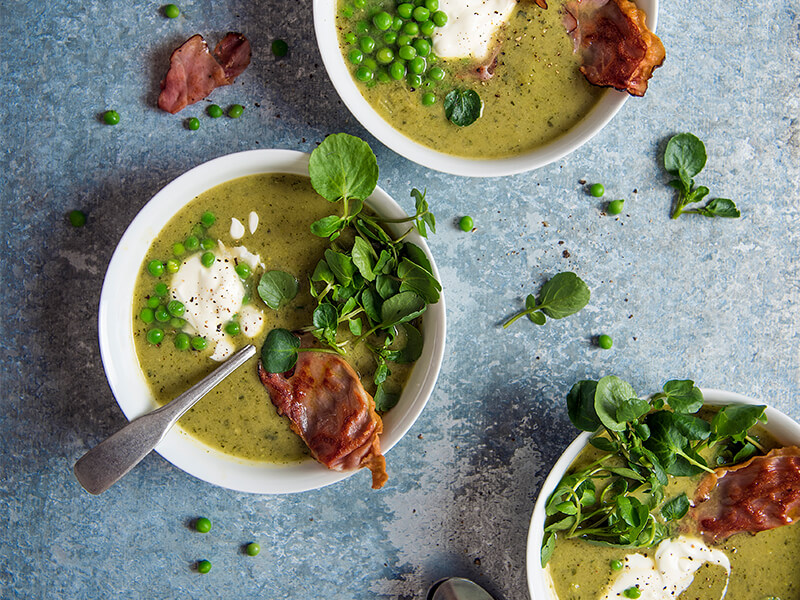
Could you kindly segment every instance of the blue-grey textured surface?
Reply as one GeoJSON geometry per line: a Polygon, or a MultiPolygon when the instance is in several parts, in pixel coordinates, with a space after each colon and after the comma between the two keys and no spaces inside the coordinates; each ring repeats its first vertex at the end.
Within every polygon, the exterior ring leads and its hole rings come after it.
{"type": "Polygon", "coordinates": [[[668,55],[644,99],[632,99],[605,130],[572,156],[534,172],[507,178],[474,180],[438,174],[401,158],[369,136],[341,104],[323,69],[314,40],[310,2],[184,0],[179,20],[163,19],[156,2],[0,2],[4,49],[0,57],[2,305],[0,432],[0,598],[419,598],[436,579],[453,574],[475,578],[500,598],[526,599],[525,541],[530,513],[543,477],[574,434],[562,406],[566,390],[579,378],[616,373],[647,393],[671,377],[692,377],[702,385],[752,394],[800,419],[800,91],[800,2],[796,0],[741,2],[670,0],[663,2],[659,27],[668,55]],[[381,165],[380,184],[408,208],[410,186],[426,187],[440,225],[432,243],[448,298],[448,351],[437,388],[417,424],[388,456],[389,482],[381,492],[370,491],[366,472],[320,491],[285,497],[256,497],[214,488],[179,471],[155,454],[101,498],[85,494],[70,472],[75,459],[125,422],[105,382],[96,337],[96,312],[103,274],[117,240],[142,205],[168,181],[200,162],[237,150],[274,147],[310,150],[327,134],[340,131],[361,135],[371,142],[381,165]],[[227,30],[241,30],[254,41],[254,63],[235,85],[213,92],[216,103],[247,105],[243,119],[204,119],[197,133],[184,129],[181,118],[201,114],[195,106],[174,117],[153,108],[170,49],[196,31],[214,40],[227,30]],[[717,195],[736,199],[745,216],[736,221],[668,217],[672,195],[658,161],[667,137],[688,129],[706,141],[710,159],[700,178],[717,195]],[[573,269],[592,287],[592,303],[578,315],[538,328],[526,321],[505,332],[497,326],[550,274],[573,269]],[[604,216],[601,202],[586,195],[579,180],[602,181],[611,197],[628,198],[620,217],[604,216]],[[210,535],[193,533],[187,523],[200,513],[215,521],[210,535]],[[64,215],[78,207],[90,215],[86,228],[71,229],[64,215]],[[277,61],[268,49],[275,37],[289,41],[289,55],[277,61]],[[97,116],[111,106],[123,116],[117,127],[103,126],[97,116]],[[614,337],[613,351],[597,350],[590,339],[603,331],[614,337]],[[472,214],[478,230],[465,235],[453,223],[462,214],[472,214]],[[212,573],[202,577],[189,568],[199,557],[213,560],[212,573]],[[255,538],[264,550],[256,559],[242,555],[241,545],[255,538]]]}

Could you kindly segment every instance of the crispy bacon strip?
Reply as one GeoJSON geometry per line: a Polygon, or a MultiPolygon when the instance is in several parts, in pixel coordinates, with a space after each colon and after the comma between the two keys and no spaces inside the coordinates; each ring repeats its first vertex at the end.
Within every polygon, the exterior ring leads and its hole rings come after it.
{"type": "Polygon", "coordinates": [[[374,400],[364,389],[356,373],[346,361],[337,355],[308,352],[300,352],[293,372],[281,374],[267,373],[259,363],[259,375],[279,413],[288,417],[292,428],[307,444],[315,459],[330,469],[340,471],[353,470],[365,467],[372,471],[372,488],[379,489],[388,479],[385,468],[385,460],[381,452],[379,436],[383,429],[382,419],[375,411],[374,400]]]}
{"type": "Polygon", "coordinates": [[[217,44],[213,55],[209,52],[208,45],[201,35],[197,34],[191,37],[172,53],[168,72],[161,84],[161,92],[158,99],[158,106],[163,110],[175,114],[187,106],[203,99],[218,87],[231,84],[249,65],[251,54],[250,44],[242,34],[230,32],[217,44]]]}
{"type": "Polygon", "coordinates": [[[800,517],[800,448],[793,446],[772,450],[767,455],[755,457],[737,466],[717,469],[702,480],[695,493],[693,515],[700,534],[712,543],[723,540],[736,533],[746,531],[754,533],[789,524],[800,517]]]}
{"type": "Polygon", "coordinates": [[[629,0],[572,0],[565,5],[564,25],[573,39],[575,51],[581,51],[582,57],[581,71],[591,84],[618,89],[635,96],[643,96],[654,69],[662,65],[665,57],[665,50],[661,40],[646,27],[646,14],[629,0]]]}

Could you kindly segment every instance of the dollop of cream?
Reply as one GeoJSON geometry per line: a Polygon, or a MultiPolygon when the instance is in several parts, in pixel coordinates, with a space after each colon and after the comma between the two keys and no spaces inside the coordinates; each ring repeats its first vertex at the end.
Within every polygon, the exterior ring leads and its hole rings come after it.
{"type": "Polygon", "coordinates": [[[236,218],[231,219],[230,233],[231,237],[235,240],[239,240],[244,236],[245,232],[245,228],[243,224],[236,218]]]}
{"type": "MultiPolygon", "coordinates": [[[[681,536],[675,539],[662,541],[657,547],[654,559],[640,554],[630,554],[625,557],[623,569],[602,596],[600,600],[618,600],[625,597],[623,591],[636,585],[641,593],[640,600],[674,600],[691,585],[697,570],[705,563],[709,563],[721,566],[726,570],[729,580],[731,571],[729,559],[722,550],[712,550],[698,539],[681,536]]],[[[725,597],[728,585],[727,580],[720,599],[725,597]]]]}
{"type": "Polygon", "coordinates": [[[186,331],[205,337],[213,347],[212,360],[223,361],[233,353],[235,346],[232,339],[224,330],[224,325],[238,315],[242,329],[247,324],[248,329],[255,332],[250,337],[257,334],[263,326],[263,315],[251,304],[244,305],[245,287],[235,270],[236,262],[245,262],[253,269],[263,266],[259,255],[250,252],[243,246],[228,248],[219,241],[215,261],[209,268],[201,264],[201,254],[197,253],[184,260],[179,270],[172,277],[170,287],[172,298],[183,303],[185,307],[184,318],[187,322],[186,331]]]}
{"type": "Polygon", "coordinates": [[[259,215],[254,211],[250,211],[248,219],[249,231],[251,235],[254,234],[257,229],[259,222],[259,215]]]}
{"type": "Polygon", "coordinates": [[[445,26],[436,29],[432,37],[434,53],[441,58],[472,58],[480,60],[488,57],[498,29],[508,22],[518,0],[440,0],[439,9],[449,17],[445,26]]]}

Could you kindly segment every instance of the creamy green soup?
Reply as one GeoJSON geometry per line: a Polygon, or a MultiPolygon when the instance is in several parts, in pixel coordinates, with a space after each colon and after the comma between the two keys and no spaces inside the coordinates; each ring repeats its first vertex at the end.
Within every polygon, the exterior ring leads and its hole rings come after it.
{"type": "MultiPolygon", "coordinates": [[[[203,193],[184,207],[162,230],[149,250],[137,280],[133,301],[133,321],[134,343],[142,372],[157,402],[166,403],[200,380],[220,364],[210,359],[212,348],[180,350],[173,344],[177,330],[161,327],[168,332],[158,346],[148,342],[146,333],[159,323],[144,323],[139,315],[149,299],[157,296],[155,286],[159,283],[170,283],[169,273],[157,278],[148,272],[147,265],[152,260],[164,261],[174,255],[173,245],[192,236],[221,241],[228,247],[240,245],[260,256],[266,270],[280,270],[293,274],[300,284],[298,295],[289,305],[277,311],[268,308],[259,297],[255,287],[262,273],[258,268],[246,281],[250,302],[264,314],[265,324],[259,335],[251,339],[240,334],[232,338],[237,349],[250,342],[260,349],[268,331],[277,327],[295,330],[309,325],[316,303],[310,294],[308,279],[330,242],[311,234],[309,224],[340,209],[315,193],[307,177],[285,174],[251,175],[227,182],[203,193]],[[231,237],[231,218],[248,225],[251,211],[257,212],[259,223],[253,235],[248,230],[239,241],[231,237]],[[216,216],[216,222],[208,229],[200,227],[200,218],[208,210],[216,216]]],[[[207,445],[239,458],[276,463],[290,463],[305,460],[309,455],[307,447],[290,429],[288,420],[278,415],[257,374],[257,358],[253,358],[196,404],[178,423],[182,429],[207,445]]],[[[346,358],[359,374],[368,392],[374,393],[373,377],[375,366],[371,353],[362,344],[348,351],[346,358]]],[[[398,392],[410,373],[411,366],[395,364],[385,387],[398,392]]],[[[187,252],[179,257],[182,262],[194,253],[187,252]]],[[[340,330],[340,339],[348,339],[349,333],[340,330]]]]}
{"type": "MultiPolygon", "coordinates": [[[[484,82],[466,73],[476,66],[464,59],[427,61],[442,68],[447,75],[439,82],[425,74],[422,85],[412,87],[407,80],[380,81],[386,67],[377,65],[375,78],[366,83],[357,81],[364,97],[389,124],[413,140],[440,152],[471,158],[501,158],[527,152],[550,142],[569,130],[584,118],[605,91],[588,83],[580,72],[578,58],[573,52],[572,42],[561,22],[565,0],[550,0],[548,10],[539,9],[533,2],[519,2],[507,24],[499,33],[500,52],[493,77],[484,82]],[[446,118],[443,104],[446,94],[454,88],[475,90],[483,101],[483,115],[465,128],[455,125],[446,118]],[[431,106],[422,105],[424,94],[433,94],[436,100],[431,106]]],[[[352,0],[340,0],[337,24],[345,60],[350,62],[350,52],[359,48],[360,38],[366,35],[376,40],[375,49],[357,65],[351,65],[353,73],[383,46],[382,33],[371,29],[365,33],[364,24],[370,25],[368,16],[380,10],[394,11],[392,0],[369,1],[364,9],[354,8],[352,0]]]]}

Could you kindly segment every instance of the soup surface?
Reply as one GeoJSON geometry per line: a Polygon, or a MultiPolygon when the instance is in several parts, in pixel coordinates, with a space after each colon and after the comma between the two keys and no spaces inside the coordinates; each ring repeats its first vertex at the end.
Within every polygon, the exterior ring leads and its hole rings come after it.
{"type": "MultiPolygon", "coordinates": [[[[139,310],[154,293],[154,286],[159,280],[169,284],[170,276],[155,278],[145,268],[149,261],[171,257],[173,244],[195,234],[202,214],[208,210],[216,214],[216,222],[205,231],[207,236],[230,247],[243,246],[260,257],[266,271],[279,270],[292,274],[299,282],[299,293],[289,305],[277,311],[265,306],[255,290],[263,270],[256,269],[246,283],[251,303],[264,314],[265,326],[252,340],[241,334],[231,338],[237,349],[250,342],[260,349],[268,332],[277,327],[295,330],[309,325],[316,304],[309,291],[309,277],[329,244],[328,240],[312,235],[309,224],[340,209],[315,193],[307,177],[285,174],[266,174],[248,176],[224,183],[202,194],[185,206],[162,230],[148,252],[134,291],[134,341],[141,369],[157,402],[166,403],[211,372],[219,363],[211,360],[212,346],[201,351],[176,349],[169,333],[158,346],[148,343],[146,336],[151,326],[139,319],[139,310]],[[246,224],[252,211],[257,213],[259,221],[254,233],[247,232],[237,241],[230,234],[232,217],[246,224]]],[[[277,463],[291,463],[309,458],[309,452],[302,440],[290,430],[288,419],[279,416],[257,375],[257,356],[241,367],[196,404],[178,423],[186,432],[212,447],[240,458],[277,463]]],[[[362,344],[350,350],[345,358],[355,368],[368,392],[373,393],[374,359],[362,344]]],[[[411,365],[392,365],[392,374],[385,385],[398,392],[409,375],[411,365]]],[[[348,339],[349,332],[339,330],[340,339],[348,339]]],[[[189,252],[180,259],[190,258],[189,252]]]]}
{"type": "MultiPolygon", "coordinates": [[[[405,80],[377,81],[383,67],[378,67],[377,78],[367,83],[357,82],[365,98],[388,123],[413,140],[440,152],[471,158],[502,158],[530,151],[555,139],[577,124],[591,109],[606,90],[588,83],[580,72],[578,58],[573,52],[572,42],[561,22],[565,0],[550,1],[548,10],[539,9],[533,2],[520,2],[498,35],[500,51],[493,77],[486,81],[464,74],[475,66],[465,59],[438,60],[435,64],[443,68],[447,75],[439,82],[426,77],[420,87],[413,87],[405,80]],[[443,103],[446,94],[455,88],[475,90],[483,101],[483,115],[470,125],[462,127],[453,124],[446,118],[443,103]],[[437,98],[433,105],[423,106],[422,95],[431,92],[437,98]]],[[[355,35],[367,15],[393,6],[392,0],[375,0],[362,9],[353,9],[351,0],[340,0],[337,25],[346,62],[354,45],[347,41],[347,34],[355,35]]],[[[377,41],[376,48],[381,46],[379,32],[371,32],[377,41]]]]}

